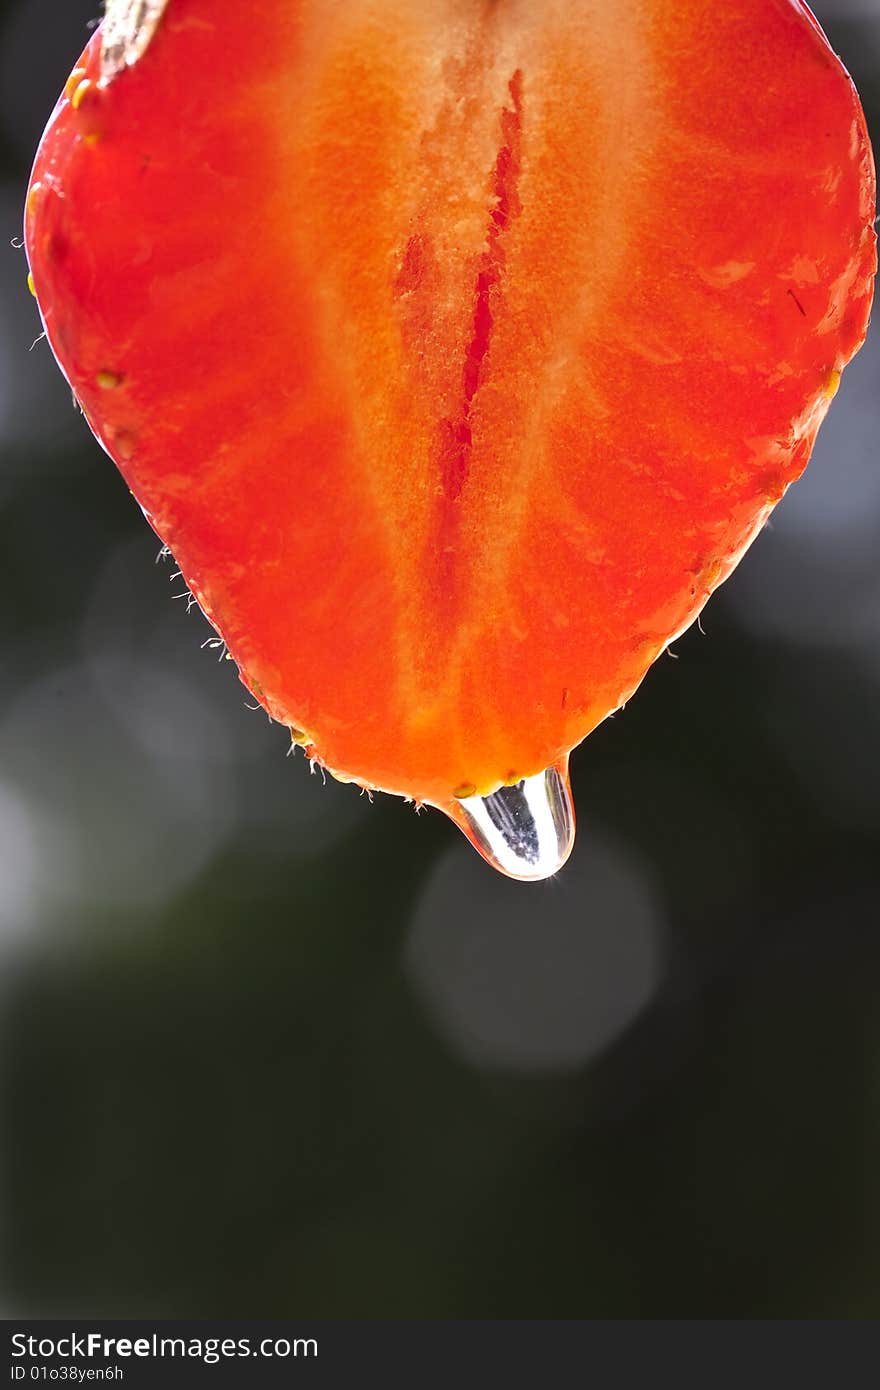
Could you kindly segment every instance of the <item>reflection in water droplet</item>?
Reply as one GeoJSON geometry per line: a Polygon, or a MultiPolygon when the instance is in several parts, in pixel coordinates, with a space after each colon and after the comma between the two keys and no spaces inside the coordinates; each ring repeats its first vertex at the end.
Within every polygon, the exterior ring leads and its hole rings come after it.
{"type": "Polygon", "coordinates": [[[567,757],[541,773],[504,787],[485,797],[475,796],[462,798],[443,808],[487,862],[502,873],[516,879],[537,881],[552,876],[566,863],[574,842],[575,814],[568,773],[568,762],[567,757]]]}

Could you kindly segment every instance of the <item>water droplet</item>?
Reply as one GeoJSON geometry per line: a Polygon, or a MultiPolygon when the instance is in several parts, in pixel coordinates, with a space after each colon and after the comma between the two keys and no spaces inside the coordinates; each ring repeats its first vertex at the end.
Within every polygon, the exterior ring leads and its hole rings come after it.
{"type": "Polygon", "coordinates": [[[464,797],[443,808],[487,862],[500,872],[515,879],[536,881],[552,876],[565,864],[574,843],[575,815],[566,758],[543,772],[501,788],[489,795],[464,797]]]}

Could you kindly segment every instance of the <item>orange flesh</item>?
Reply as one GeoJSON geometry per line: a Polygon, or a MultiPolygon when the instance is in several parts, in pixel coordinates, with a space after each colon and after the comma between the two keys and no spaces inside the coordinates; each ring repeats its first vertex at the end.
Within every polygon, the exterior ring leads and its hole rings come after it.
{"type": "Polygon", "coordinates": [[[88,416],[260,701],[331,768],[356,780],[441,805],[552,765],[630,695],[667,641],[691,622],[805,463],[843,367],[864,339],[875,267],[873,162],[856,93],[810,15],[791,0],[354,0],[343,6],[315,0],[171,0],[152,44],[134,66],[101,87],[97,35],[51,121],[36,161],[26,223],[27,250],[49,339],[88,416]]]}

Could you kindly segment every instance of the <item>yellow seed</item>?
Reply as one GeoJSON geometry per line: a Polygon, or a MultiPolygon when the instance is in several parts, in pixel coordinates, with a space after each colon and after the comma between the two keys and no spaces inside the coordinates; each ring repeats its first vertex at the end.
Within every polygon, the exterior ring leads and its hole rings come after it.
{"type": "Polygon", "coordinates": [[[32,272],[29,271],[27,277],[27,286],[32,296],[36,297],[36,291],[35,284],[32,272]]]}
{"type": "Polygon", "coordinates": [[[29,215],[34,213],[38,201],[43,189],[42,182],[35,182],[28,191],[26,202],[26,211],[29,215]]]}
{"type": "Polygon", "coordinates": [[[86,69],[78,66],[73,69],[65,84],[63,91],[64,96],[70,99],[73,95],[85,75],[86,69]]]}
{"type": "Polygon", "coordinates": [[[833,368],[826,382],[823,393],[827,399],[833,400],[837,393],[841,382],[842,376],[839,370],[833,368]]]}
{"type": "Polygon", "coordinates": [[[102,370],[97,373],[96,378],[97,385],[104,390],[113,390],[120,386],[124,380],[123,374],[108,370],[102,370]]]}
{"type": "Polygon", "coordinates": [[[476,795],[476,786],[472,783],[461,783],[455,790],[453,794],[456,799],[466,799],[476,795]]]}
{"type": "Polygon", "coordinates": [[[70,100],[71,106],[74,110],[78,110],[83,102],[94,90],[94,84],[87,78],[83,78],[75,85],[70,94],[70,100]]]}
{"type": "Polygon", "coordinates": [[[703,574],[703,580],[705,587],[711,590],[717,583],[720,577],[723,567],[722,560],[715,560],[704,569],[703,574]]]}
{"type": "Polygon", "coordinates": [[[129,460],[133,455],[136,445],[136,437],[130,431],[122,430],[113,434],[112,439],[114,451],[118,457],[125,461],[129,460]]]}
{"type": "Polygon", "coordinates": [[[303,730],[297,728],[291,727],[289,731],[291,738],[291,742],[298,745],[304,745],[310,742],[309,737],[303,730]]]}

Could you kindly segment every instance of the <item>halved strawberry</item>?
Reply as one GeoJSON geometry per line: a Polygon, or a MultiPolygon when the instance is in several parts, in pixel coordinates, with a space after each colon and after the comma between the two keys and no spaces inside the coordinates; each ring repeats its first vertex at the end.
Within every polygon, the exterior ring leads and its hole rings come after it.
{"type": "Polygon", "coordinates": [[[796,0],[288,0],[159,0],[155,35],[134,51],[94,35],[54,112],[36,159],[25,222],[28,257],[48,338],[86,413],[261,703],[331,770],[462,815],[455,799],[481,797],[553,765],[630,695],[669,640],[693,621],[807,461],[818,426],[866,329],[875,268],[874,167],[857,94],[814,19],[796,0]]]}

